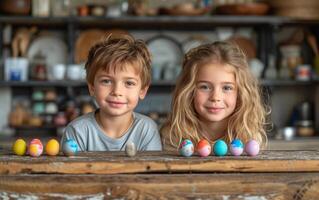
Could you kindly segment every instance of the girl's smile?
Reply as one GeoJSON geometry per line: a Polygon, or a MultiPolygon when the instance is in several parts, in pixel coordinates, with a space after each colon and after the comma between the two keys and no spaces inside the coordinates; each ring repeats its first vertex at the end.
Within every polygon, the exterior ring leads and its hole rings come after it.
{"type": "Polygon", "coordinates": [[[209,112],[213,114],[217,114],[223,110],[225,108],[221,107],[206,107],[208,111],[209,112]]]}

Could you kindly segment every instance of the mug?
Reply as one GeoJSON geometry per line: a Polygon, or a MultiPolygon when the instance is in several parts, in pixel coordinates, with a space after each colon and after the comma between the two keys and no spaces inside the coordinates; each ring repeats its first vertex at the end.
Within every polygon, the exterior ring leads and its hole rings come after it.
{"type": "Polygon", "coordinates": [[[80,80],[82,77],[82,72],[80,66],[76,64],[72,64],[68,66],[67,69],[66,75],[69,80],[80,80]]]}
{"type": "Polygon", "coordinates": [[[27,58],[8,58],[6,59],[5,60],[5,80],[8,81],[27,81],[28,79],[28,67],[29,63],[27,58]]]}
{"type": "Polygon", "coordinates": [[[53,66],[52,71],[52,78],[55,80],[63,80],[65,75],[66,67],[64,64],[57,64],[53,66]]]}

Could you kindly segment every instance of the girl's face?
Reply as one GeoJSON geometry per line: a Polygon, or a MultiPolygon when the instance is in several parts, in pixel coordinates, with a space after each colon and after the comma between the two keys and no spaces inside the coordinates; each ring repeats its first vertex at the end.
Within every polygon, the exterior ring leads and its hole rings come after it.
{"type": "Polygon", "coordinates": [[[227,64],[213,63],[208,63],[208,64],[201,66],[198,72],[196,80],[196,84],[194,101],[194,105],[195,109],[199,116],[202,122],[207,123],[225,122],[228,118],[235,110],[238,90],[236,83],[235,76],[231,66],[227,64]]]}
{"type": "Polygon", "coordinates": [[[142,88],[142,84],[140,74],[136,72],[134,66],[128,66],[131,64],[127,64],[124,68],[124,70],[119,70],[115,72],[112,70],[106,71],[101,69],[96,72],[93,86],[89,84],[89,88],[90,94],[96,98],[96,101],[100,108],[100,112],[101,112],[107,116],[116,117],[128,115],[130,116],[134,109],[137,105],[139,99],[143,99],[145,96],[148,88],[142,88]]]}

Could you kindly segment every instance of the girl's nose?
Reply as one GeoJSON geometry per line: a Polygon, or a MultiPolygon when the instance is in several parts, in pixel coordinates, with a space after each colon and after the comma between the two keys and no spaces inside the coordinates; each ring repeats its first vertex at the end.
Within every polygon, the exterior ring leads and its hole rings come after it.
{"type": "Polygon", "coordinates": [[[222,95],[221,91],[217,90],[219,89],[215,89],[211,92],[210,99],[209,100],[214,102],[218,102],[221,101],[222,97],[222,95]]]}

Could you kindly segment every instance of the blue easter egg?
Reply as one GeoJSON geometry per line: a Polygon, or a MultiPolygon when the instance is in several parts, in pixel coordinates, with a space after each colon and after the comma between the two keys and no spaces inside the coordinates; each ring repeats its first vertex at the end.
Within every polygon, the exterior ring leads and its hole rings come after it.
{"type": "Polygon", "coordinates": [[[222,140],[217,140],[214,145],[213,147],[213,151],[216,156],[223,156],[227,154],[228,148],[226,143],[222,140]]]}
{"type": "Polygon", "coordinates": [[[180,155],[185,156],[183,157],[188,157],[192,156],[192,155],[194,152],[194,146],[192,142],[190,141],[192,140],[186,139],[184,140],[183,140],[179,147],[179,151],[180,155]]]}
{"type": "Polygon", "coordinates": [[[241,155],[243,153],[244,147],[244,146],[241,140],[239,139],[235,139],[231,142],[230,147],[230,151],[232,155],[237,156],[241,155]]]}
{"type": "Polygon", "coordinates": [[[62,150],[65,155],[67,156],[71,156],[75,155],[78,151],[78,146],[76,142],[74,141],[76,140],[71,139],[67,139],[69,140],[66,140],[63,144],[62,150]]]}

